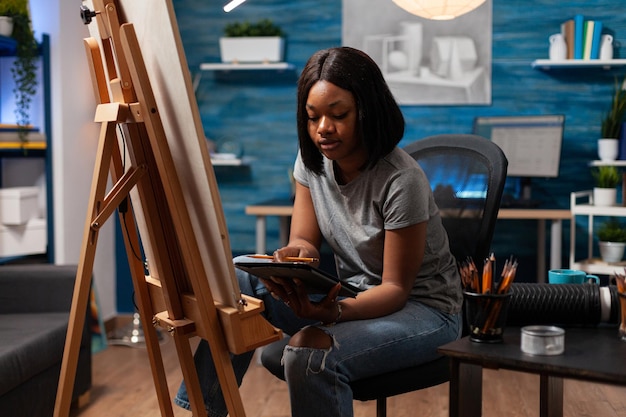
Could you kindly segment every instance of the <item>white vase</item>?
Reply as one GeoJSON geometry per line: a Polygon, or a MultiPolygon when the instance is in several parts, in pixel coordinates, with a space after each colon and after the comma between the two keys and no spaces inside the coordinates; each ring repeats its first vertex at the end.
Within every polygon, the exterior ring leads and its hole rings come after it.
{"type": "Polygon", "coordinates": [[[595,187],[593,190],[593,204],[596,206],[615,206],[616,204],[617,192],[617,188],[605,188],[595,187]]]}
{"type": "Polygon", "coordinates": [[[613,36],[609,34],[601,35],[601,43],[599,57],[602,60],[611,60],[613,57],[613,36]]]}
{"type": "Polygon", "coordinates": [[[567,57],[567,47],[566,42],[562,34],[558,33],[550,36],[549,39],[550,46],[549,49],[549,59],[556,61],[565,60],[567,57]]]}
{"type": "Polygon", "coordinates": [[[619,140],[615,138],[601,138],[597,140],[598,152],[598,157],[603,161],[613,161],[617,159],[619,151],[619,140]]]}
{"type": "Polygon", "coordinates": [[[13,20],[11,17],[5,16],[0,16],[0,35],[4,36],[9,37],[12,35],[13,27],[13,20]]]}
{"type": "Polygon", "coordinates": [[[626,247],[626,243],[618,242],[604,242],[600,241],[599,246],[600,254],[603,261],[609,263],[619,262],[622,260],[626,247]]]}

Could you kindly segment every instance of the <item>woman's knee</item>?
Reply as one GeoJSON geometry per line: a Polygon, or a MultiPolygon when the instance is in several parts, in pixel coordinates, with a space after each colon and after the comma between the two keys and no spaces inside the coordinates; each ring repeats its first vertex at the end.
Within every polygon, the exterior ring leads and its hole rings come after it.
{"type": "Polygon", "coordinates": [[[306,327],[293,335],[287,345],[294,347],[306,347],[316,349],[329,349],[332,344],[332,337],[322,330],[316,327],[306,327]]]}

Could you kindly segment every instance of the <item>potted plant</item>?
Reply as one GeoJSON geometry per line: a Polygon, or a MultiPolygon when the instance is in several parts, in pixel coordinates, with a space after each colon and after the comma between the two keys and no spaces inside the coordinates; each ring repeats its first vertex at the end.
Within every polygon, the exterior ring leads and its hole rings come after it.
{"type": "Polygon", "coordinates": [[[256,22],[232,22],[226,25],[224,29],[224,36],[220,38],[220,50],[222,62],[237,63],[259,63],[282,62],[284,54],[284,34],[282,30],[269,19],[263,19],[256,22]]]}
{"type": "Polygon", "coordinates": [[[12,34],[13,28],[13,20],[11,16],[5,15],[0,13],[0,35],[3,36],[8,37],[12,34]]]}
{"type": "Polygon", "coordinates": [[[598,230],[597,234],[599,241],[599,248],[601,257],[604,262],[618,262],[622,260],[626,246],[626,229],[617,218],[612,217],[603,222],[598,230]]]}
{"type": "Polygon", "coordinates": [[[601,138],[607,138],[618,139],[622,124],[626,115],[626,92],[616,80],[610,110],[605,114],[601,124],[601,138]]]}
{"type": "Polygon", "coordinates": [[[601,136],[598,142],[598,155],[601,160],[615,160],[618,156],[619,143],[618,139],[626,114],[626,92],[616,80],[615,86],[610,108],[604,116],[601,123],[601,136]]]}
{"type": "Polygon", "coordinates": [[[613,165],[603,165],[592,168],[591,174],[595,182],[595,186],[593,190],[593,201],[595,206],[612,206],[616,204],[616,198],[617,192],[616,187],[619,183],[621,178],[618,168],[613,165]]]}
{"type": "Polygon", "coordinates": [[[16,58],[10,70],[14,81],[15,107],[16,124],[18,125],[18,134],[22,144],[26,143],[30,120],[30,105],[33,97],[36,92],[37,82],[37,68],[36,61],[38,57],[38,45],[35,39],[31,24],[28,0],[1,0],[0,5],[0,15],[10,17],[13,24],[11,37],[16,40],[16,58]]]}

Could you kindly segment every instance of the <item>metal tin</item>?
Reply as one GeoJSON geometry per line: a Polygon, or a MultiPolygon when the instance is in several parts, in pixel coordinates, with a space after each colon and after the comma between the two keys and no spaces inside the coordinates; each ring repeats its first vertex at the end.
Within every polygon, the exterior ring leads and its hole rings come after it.
{"type": "Polygon", "coordinates": [[[521,329],[521,348],[522,352],[532,355],[558,355],[564,353],[564,337],[565,333],[564,329],[554,326],[535,325],[531,326],[526,326],[521,329]]]}

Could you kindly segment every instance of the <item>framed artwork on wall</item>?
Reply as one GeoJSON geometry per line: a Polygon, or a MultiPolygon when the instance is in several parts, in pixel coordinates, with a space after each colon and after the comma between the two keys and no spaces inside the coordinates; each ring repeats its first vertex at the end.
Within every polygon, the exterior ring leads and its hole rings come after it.
{"type": "Polygon", "coordinates": [[[488,0],[476,9],[452,20],[429,20],[411,14],[395,5],[392,0],[343,0],[342,22],[342,44],[363,50],[378,63],[398,103],[404,105],[491,105],[492,13],[492,0],[488,0]]]}

